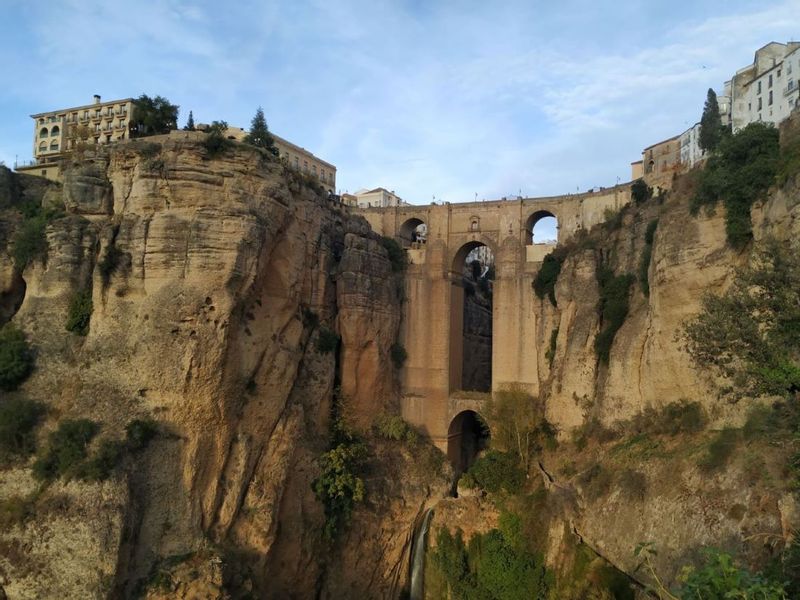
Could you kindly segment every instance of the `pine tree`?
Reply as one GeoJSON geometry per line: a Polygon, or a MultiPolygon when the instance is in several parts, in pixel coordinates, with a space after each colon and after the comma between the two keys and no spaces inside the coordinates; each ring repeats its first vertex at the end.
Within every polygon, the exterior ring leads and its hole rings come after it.
{"type": "Polygon", "coordinates": [[[267,150],[278,157],[278,149],[275,147],[273,138],[269,133],[268,127],[264,116],[263,109],[259,107],[251,122],[249,133],[245,138],[245,143],[267,150]]]}
{"type": "Polygon", "coordinates": [[[699,145],[702,150],[709,152],[717,148],[722,138],[724,132],[716,94],[713,89],[709,88],[700,124],[699,145]]]}
{"type": "Polygon", "coordinates": [[[193,131],[195,131],[195,124],[192,111],[190,110],[187,122],[185,128],[184,126],[184,130],[193,131]]]}

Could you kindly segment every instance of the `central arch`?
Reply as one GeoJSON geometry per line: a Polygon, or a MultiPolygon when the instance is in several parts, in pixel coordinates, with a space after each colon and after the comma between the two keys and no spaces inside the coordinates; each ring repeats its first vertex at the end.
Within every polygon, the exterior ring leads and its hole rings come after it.
{"type": "Polygon", "coordinates": [[[426,242],[427,234],[427,224],[419,218],[413,217],[404,222],[401,226],[398,234],[401,244],[405,248],[410,248],[418,246],[426,242]]]}
{"type": "Polygon", "coordinates": [[[492,348],[493,306],[492,301],[494,274],[494,254],[489,246],[480,241],[473,240],[462,245],[454,255],[451,265],[450,323],[449,392],[464,391],[490,392],[492,385],[492,348]]]}
{"type": "Polygon", "coordinates": [[[456,415],[452,420],[448,428],[447,449],[447,456],[456,474],[456,482],[461,473],[467,471],[474,462],[480,452],[488,447],[490,436],[490,431],[484,420],[474,410],[464,410],[456,415]]]}
{"type": "Polygon", "coordinates": [[[559,227],[557,216],[548,210],[538,210],[530,215],[527,220],[525,226],[526,240],[526,245],[539,244],[546,244],[553,245],[557,243],[559,227]]]}

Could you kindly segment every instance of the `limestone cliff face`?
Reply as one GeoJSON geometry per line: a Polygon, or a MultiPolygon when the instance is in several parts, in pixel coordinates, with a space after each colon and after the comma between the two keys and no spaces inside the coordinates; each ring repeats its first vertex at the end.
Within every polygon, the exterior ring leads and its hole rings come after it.
{"type": "MultiPolygon", "coordinates": [[[[784,483],[783,460],[771,449],[754,442],[738,451],[734,461],[719,474],[701,473],[696,464],[712,433],[675,442],[637,438],[629,445],[608,443],[577,450],[569,443],[570,431],[594,419],[608,427],[645,411],[683,400],[700,402],[708,413],[710,430],[742,426],[751,402],[730,403],[721,399],[708,373],[694,367],[678,336],[682,324],[700,311],[703,294],[724,292],[736,267],[747,263],[749,250],[738,253],[726,246],[724,210],[690,215],[691,178],[682,178],[667,198],[627,209],[619,227],[599,229],[567,256],[556,287],[557,308],[545,298],[539,305],[539,356],[546,356],[552,330],[559,329],[551,368],[546,359],[540,364],[541,388],[546,399],[547,417],[562,431],[563,447],[545,457],[544,466],[556,480],[551,486],[564,499],[562,516],[598,552],[634,577],[644,577],[632,552],[637,542],[654,541],[660,551],[654,562],[665,581],[673,582],[679,566],[698,560],[697,549],[704,545],[722,547],[757,564],[769,557],[776,540],[788,540],[798,523],[798,503],[784,483]],[[630,311],[613,342],[608,366],[597,359],[593,343],[599,328],[597,265],[610,265],[617,274],[638,273],[647,225],[658,218],[648,273],[650,292],[646,297],[638,280],[631,287],[630,311]],[[631,498],[608,473],[637,471],[641,497],[631,498]],[[599,494],[588,481],[588,469],[600,461],[606,469],[608,489],[599,494]]],[[[771,192],[768,199],[752,208],[755,240],[770,236],[784,241],[800,234],[800,187],[797,180],[771,192]]]]}
{"type": "MultiPolygon", "coordinates": [[[[234,556],[233,580],[264,597],[287,597],[281,590],[306,598],[353,582],[328,579],[321,537],[322,511],[309,486],[317,473],[315,459],[327,446],[330,405],[334,386],[339,384],[357,413],[372,417],[393,407],[396,388],[388,350],[396,338],[400,312],[398,288],[383,248],[364,220],[352,217],[304,184],[301,177],[256,150],[239,144],[212,158],[201,145],[202,134],[178,133],[146,141],[121,144],[80,160],[66,169],[62,193],[66,215],[47,226],[47,262],[36,261],[23,272],[24,301],[0,303],[37,349],[36,371],[18,393],[47,404],[48,417],[40,439],[62,419],[87,417],[102,423],[101,436],[119,437],[126,423],[137,417],[154,417],[165,430],[124,473],[103,484],[70,483],[51,486],[43,495],[64,499],[57,507],[0,535],[3,548],[25,548],[0,558],[0,572],[8,598],[91,597],[98,594],[128,595],[170,558],[215,548],[216,555],[234,556]],[[94,306],[89,334],[83,339],[64,330],[69,301],[78,290],[90,290],[94,306]],[[321,326],[335,330],[341,338],[339,380],[335,353],[318,352],[315,342],[321,326]]],[[[391,517],[398,536],[349,559],[359,562],[353,580],[368,572],[373,591],[394,584],[406,567],[401,529],[410,529],[430,490],[424,487],[401,498],[391,517]]],[[[0,472],[0,495],[24,494],[36,488],[27,464],[0,472]]],[[[0,299],[19,295],[20,281],[13,274],[9,254],[0,253],[0,299]]],[[[376,527],[390,514],[376,506],[376,527]]],[[[414,467],[411,458],[397,467],[401,471],[414,467]]]]}

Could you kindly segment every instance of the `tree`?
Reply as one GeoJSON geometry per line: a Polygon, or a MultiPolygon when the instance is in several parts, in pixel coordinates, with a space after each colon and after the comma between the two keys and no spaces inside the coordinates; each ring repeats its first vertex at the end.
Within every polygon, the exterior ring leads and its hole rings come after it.
{"type": "Polygon", "coordinates": [[[130,131],[131,137],[140,137],[168,133],[172,130],[177,129],[177,122],[179,106],[171,104],[166,98],[159,96],[152,98],[143,94],[133,102],[133,110],[130,125],[130,131]]]}
{"type": "Polygon", "coordinates": [[[716,94],[713,89],[709,88],[700,124],[699,143],[700,148],[706,152],[710,152],[716,149],[723,136],[724,130],[722,123],[716,94]]]}
{"type": "Polygon", "coordinates": [[[730,381],[732,387],[726,391],[733,397],[768,395],[780,395],[785,397],[800,391],[800,246],[796,243],[790,245],[769,239],[756,253],[750,265],[737,273],[731,286],[722,296],[708,295],[703,298],[703,309],[696,317],[684,325],[682,334],[687,350],[700,367],[708,368],[730,381]]]}
{"type": "Polygon", "coordinates": [[[195,124],[192,111],[190,110],[187,122],[185,128],[184,126],[184,130],[193,131],[195,131],[195,124]]]}
{"type": "Polygon", "coordinates": [[[270,133],[264,116],[263,109],[259,106],[256,113],[251,122],[251,126],[248,135],[244,138],[245,143],[261,148],[265,149],[277,157],[279,152],[270,133]]]}

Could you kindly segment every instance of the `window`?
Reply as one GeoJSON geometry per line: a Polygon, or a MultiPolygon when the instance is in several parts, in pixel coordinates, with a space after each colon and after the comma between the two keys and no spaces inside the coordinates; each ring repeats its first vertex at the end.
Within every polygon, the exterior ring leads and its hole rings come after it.
{"type": "Polygon", "coordinates": [[[44,118],[40,118],[39,121],[39,125],[43,125],[45,122],[44,118]]]}
{"type": "Polygon", "coordinates": [[[768,78],[768,87],[771,88],[773,84],[773,77],[771,73],[768,78]]]}
{"type": "Polygon", "coordinates": [[[42,127],[39,133],[39,137],[41,138],[48,137],[48,130],[46,127],[42,127]]]}
{"type": "Polygon", "coordinates": [[[752,111],[752,103],[748,103],[748,111],[752,111]]]}
{"type": "MultiPolygon", "coordinates": [[[[760,111],[762,108],[762,99],[760,96],[758,99],[758,110],[760,111]]],[[[760,115],[759,118],[760,120],[760,115]]]]}
{"type": "Polygon", "coordinates": [[[781,76],[781,69],[778,69],[777,72],[777,78],[780,78],[781,76]]]}
{"type": "Polygon", "coordinates": [[[56,151],[59,149],[59,145],[58,141],[53,141],[50,145],[50,151],[56,151]]]}
{"type": "Polygon", "coordinates": [[[51,130],[50,132],[50,136],[52,137],[57,136],[60,134],[60,129],[58,126],[54,126],[51,130]]]}
{"type": "Polygon", "coordinates": [[[773,103],[773,92],[771,89],[769,92],[768,105],[772,105],[773,103]]]}
{"type": "Polygon", "coordinates": [[[38,150],[39,148],[39,152],[45,152],[47,149],[47,142],[42,141],[39,145],[38,150]]]}
{"type": "Polygon", "coordinates": [[[306,161],[304,161],[304,171],[308,172],[308,162],[306,161]]]}
{"type": "Polygon", "coordinates": [[[788,90],[792,90],[794,87],[794,81],[793,79],[789,79],[788,81],[787,88],[788,90]]]}
{"type": "Polygon", "coordinates": [[[760,94],[761,92],[761,86],[762,82],[760,81],[758,81],[757,84],[757,94],[760,94]]]}
{"type": "Polygon", "coordinates": [[[106,143],[110,143],[111,141],[111,137],[113,137],[109,134],[107,134],[106,137],[106,143]]]}
{"type": "Polygon", "coordinates": [[[299,169],[299,157],[295,156],[294,159],[294,166],[299,169]]]}

